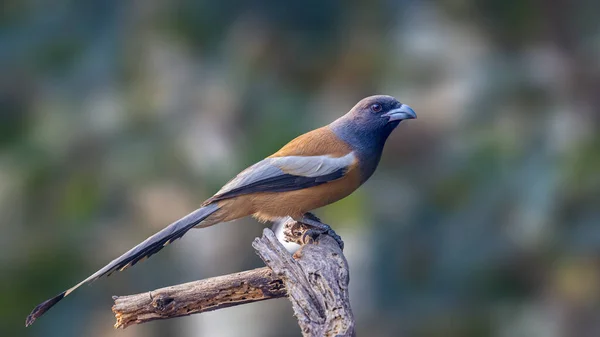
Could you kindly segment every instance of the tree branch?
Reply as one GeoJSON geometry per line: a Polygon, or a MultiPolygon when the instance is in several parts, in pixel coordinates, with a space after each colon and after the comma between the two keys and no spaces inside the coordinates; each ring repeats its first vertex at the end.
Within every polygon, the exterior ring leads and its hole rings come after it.
{"type": "Polygon", "coordinates": [[[256,269],[163,288],[144,293],[126,296],[114,296],[113,299],[115,303],[112,308],[116,318],[115,328],[124,328],[130,325],[143,323],[154,320],[185,316],[253,302],[286,296],[286,290],[282,280],[274,276],[273,272],[267,267],[256,269]]]}
{"type": "Polygon", "coordinates": [[[265,229],[261,238],[254,239],[253,246],[259,255],[275,274],[282,277],[283,281],[287,288],[288,296],[292,303],[295,314],[304,336],[354,336],[354,319],[350,305],[348,288],[349,280],[349,271],[347,262],[339,245],[331,236],[325,235],[318,236],[314,243],[305,245],[292,256],[283,247],[270,229],[265,229]]]}
{"type": "MultiPolygon", "coordinates": [[[[117,320],[115,327],[121,328],[158,319],[166,319],[194,314],[247,303],[288,296],[290,300],[304,336],[354,336],[354,320],[350,305],[348,289],[349,277],[348,265],[341,249],[333,238],[324,234],[320,235],[309,244],[305,244],[292,256],[277,239],[271,229],[264,229],[262,238],[256,238],[252,245],[268,267],[177,285],[140,294],[113,298],[116,304],[112,308],[117,320]]],[[[308,228],[289,219],[284,225],[284,235],[288,241],[302,243],[304,234],[308,228]]]]}

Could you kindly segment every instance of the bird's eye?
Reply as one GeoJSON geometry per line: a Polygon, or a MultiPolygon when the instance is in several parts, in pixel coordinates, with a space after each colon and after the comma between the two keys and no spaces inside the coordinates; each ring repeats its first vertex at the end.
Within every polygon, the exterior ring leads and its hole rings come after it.
{"type": "Polygon", "coordinates": [[[376,104],[371,105],[370,109],[371,109],[372,112],[377,113],[382,111],[382,107],[381,105],[376,103],[376,104]]]}

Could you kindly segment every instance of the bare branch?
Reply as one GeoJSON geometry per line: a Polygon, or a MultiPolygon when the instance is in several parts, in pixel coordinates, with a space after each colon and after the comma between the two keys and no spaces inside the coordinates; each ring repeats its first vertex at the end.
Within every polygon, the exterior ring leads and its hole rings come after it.
{"type": "Polygon", "coordinates": [[[115,328],[124,328],[130,325],[143,323],[154,320],[185,316],[248,303],[286,296],[286,290],[282,280],[277,278],[268,267],[256,269],[163,288],[140,294],[112,298],[116,302],[112,308],[116,318],[115,328]]]}
{"type": "Polygon", "coordinates": [[[292,257],[277,240],[273,232],[269,229],[265,229],[261,238],[254,239],[253,246],[261,258],[273,271],[276,275],[281,277],[287,288],[288,295],[304,336],[354,336],[354,319],[350,305],[348,288],[349,280],[349,271],[347,262],[342,251],[335,240],[327,235],[320,235],[313,244],[306,244],[292,257]]]}
{"type": "MultiPolygon", "coordinates": [[[[113,298],[115,302],[113,308],[117,321],[114,327],[121,328],[158,319],[164,319],[189,315],[247,303],[288,296],[304,336],[354,336],[354,320],[350,305],[348,288],[349,278],[348,264],[341,249],[333,238],[324,234],[320,235],[310,244],[305,244],[292,256],[277,239],[271,229],[265,229],[261,238],[254,239],[253,246],[268,267],[177,285],[140,294],[113,298]]],[[[284,225],[284,235],[288,241],[302,243],[303,235],[307,228],[289,219],[284,225]]]]}

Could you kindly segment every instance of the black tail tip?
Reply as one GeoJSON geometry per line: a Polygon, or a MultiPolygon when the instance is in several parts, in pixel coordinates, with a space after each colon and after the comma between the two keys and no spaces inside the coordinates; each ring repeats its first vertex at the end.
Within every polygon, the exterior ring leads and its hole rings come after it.
{"type": "Polygon", "coordinates": [[[47,311],[57,303],[65,297],[66,291],[65,291],[50,299],[45,301],[34,308],[31,313],[27,317],[25,326],[28,327],[34,323],[36,319],[43,315],[47,311]]]}

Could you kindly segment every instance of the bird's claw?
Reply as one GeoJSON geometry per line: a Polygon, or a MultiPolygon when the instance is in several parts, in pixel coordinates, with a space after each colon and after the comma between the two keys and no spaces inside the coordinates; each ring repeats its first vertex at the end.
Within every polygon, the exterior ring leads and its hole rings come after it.
{"type": "Polygon", "coordinates": [[[302,242],[305,244],[313,244],[317,236],[321,234],[321,233],[316,230],[311,228],[311,229],[306,230],[302,235],[302,242]]]}
{"type": "Polygon", "coordinates": [[[322,234],[326,234],[332,237],[338,244],[342,251],[344,248],[344,243],[342,239],[329,225],[323,224],[324,226],[321,228],[311,228],[305,231],[302,236],[302,240],[305,244],[314,242],[318,236],[322,234]]]}
{"type": "Polygon", "coordinates": [[[342,239],[334,230],[330,228],[327,232],[327,234],[333,238],[338,244],[341,250],[343,251],[344,247],[344,243],[342,239]]]}

